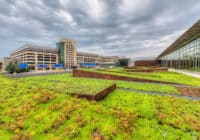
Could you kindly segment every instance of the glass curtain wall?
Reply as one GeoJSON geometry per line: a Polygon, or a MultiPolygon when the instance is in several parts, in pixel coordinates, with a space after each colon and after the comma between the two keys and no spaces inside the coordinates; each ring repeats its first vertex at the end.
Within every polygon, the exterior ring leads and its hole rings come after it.
{"type": "Polygon", "coordinates": [[[180,69],[187,69],[196,71],[200,71],[200,37],[198,37],[198,38],[185,45],[184,45],[180,48],[173,52],[160,58],[159,60],[161,61],[161,66],[166,67],[180,69]]]}
{"type": "Polygon", "coordinates": [[[58,43],[57,44],[58,53],[59,59],[59,63],[64,65],[64,43],[62,42],[58,43]]]}

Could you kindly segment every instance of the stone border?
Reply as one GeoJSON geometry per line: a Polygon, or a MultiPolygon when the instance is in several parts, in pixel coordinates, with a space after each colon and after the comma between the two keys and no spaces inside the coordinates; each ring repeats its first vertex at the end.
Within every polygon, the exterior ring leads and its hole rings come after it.
{"type": "Polygon", "coordinates": [[[162,68],[164,67],[154,66],[131,66],[129,67],[127,66],[122,68],[127,69],[139,69],[144,68],[151,69],[158,68],[162,68]]]}
{"type": "Polygon", "coordinates": [[[166,72],[169,70],[166,68],[149,68],[145,69],[125,69],[126,72],[166,72]]]}
{"type": "Polygon", "coordinates": [[[144,79],[140,78],[136,78],[124,76],[113,75],[111,74],[106,74],[95,72],[86,71],[80,70],[73,70],[73,77],[91,78],[102,79],[115,80],[130,81],[145,82],[156,83],[171,84],[182,85],[180,84],[179,84],[171,82],[167,82],[155,80],[144,79]]]}
{"type": "Polygon", "coordinates": [[[105,89],[94,95],[90,95],[82,93],[83,94],[70,94],[72,95],[79,98],[85,98],[91,101],[98,101],[104,98],[105,97],[111,92],[117,88],[116,84],[114,84],[110,86],[105,89]]]}

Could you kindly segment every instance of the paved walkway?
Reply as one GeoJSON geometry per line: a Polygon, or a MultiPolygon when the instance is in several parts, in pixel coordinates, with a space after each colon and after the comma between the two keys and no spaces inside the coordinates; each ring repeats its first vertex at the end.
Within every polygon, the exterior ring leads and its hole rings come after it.
{"type": "Polygon", "coordinates": [[[117,88],[117,90],[128,91],[140,94],[140,93],[143,94],[155,95],[166,96],[171,96],[177,98],[183,98],[192,100],[196,100],[200,101],[200,97],[187,96],[179,94],[174,93],[170,93],[158,92],[154,91],[156,92],[152,91],[148,91],[138,90],[127,88],[117,88]]]}
{"type": "Polygon", "coordinates": [[[200,72],[196,72],[187,70],[173,69],[169,69],[169,71],[176,72],[188,75],[193,77],[200,78],[200,72]]]}

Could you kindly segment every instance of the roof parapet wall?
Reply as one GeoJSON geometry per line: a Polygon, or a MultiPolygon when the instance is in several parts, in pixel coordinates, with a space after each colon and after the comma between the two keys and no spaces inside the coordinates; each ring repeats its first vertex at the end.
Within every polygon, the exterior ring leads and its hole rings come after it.
{"type": "Polygon", "coordinates": [[[34,51],[38,52],[41,51],[53,53],[57,53],[57,49],[55,48],[40,46],[27,44],[25,45],[24,45],[21,47],[17,49],[11,53],[11,56],[17,53],[25,51],[34,51]]]}

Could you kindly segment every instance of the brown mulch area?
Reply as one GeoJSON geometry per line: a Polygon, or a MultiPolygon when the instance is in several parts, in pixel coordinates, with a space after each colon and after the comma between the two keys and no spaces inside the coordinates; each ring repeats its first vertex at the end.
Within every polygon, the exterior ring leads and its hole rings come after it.
{"type": "Polygon", "coordinates": [[[182,95],[187,96],[200,97],[200,88],[198,87],[177,87],[178,91],[181,92],[182,95]]]}

